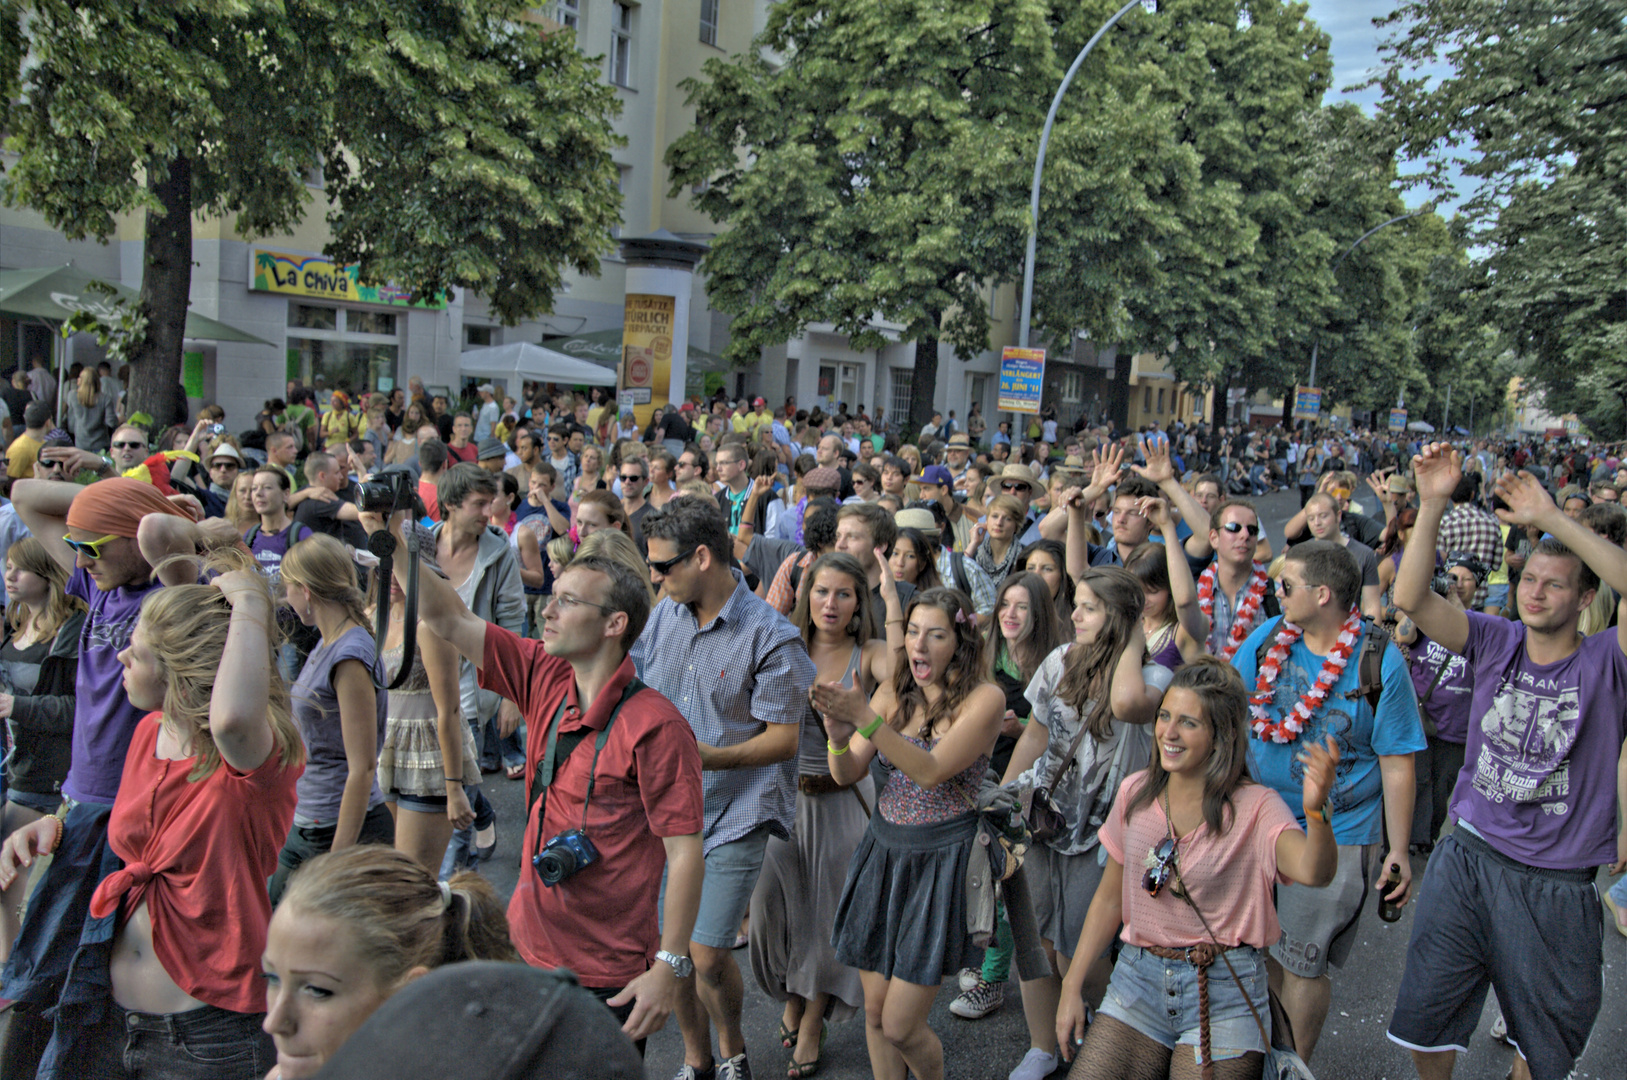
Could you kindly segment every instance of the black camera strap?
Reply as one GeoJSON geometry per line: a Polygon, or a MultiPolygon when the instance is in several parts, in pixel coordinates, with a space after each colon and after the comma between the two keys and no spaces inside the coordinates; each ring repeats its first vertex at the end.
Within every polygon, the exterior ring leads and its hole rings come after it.
{"type": "MultiPolygon", "coordinates": [[[[543,816],[546,806],[547,789],[551,786],[556,772],[584,740],[591,729],[583,727],[561,735],[559,725],[566,708],[563,699],[549,725],[543,757],[534,774],[528,795],[528,809],[536,807],[538,827],[534,855],[540,853],[544,838],[543,816]]],[[[604,727],[596,736],[584,803],[582,827],[585,831],[587,811],[595,785],[597,760],[608,739],[612,725],[622,709],[635,694],[647,687],[635,676],[626,684],[620,698],[607,719],[604,727]]]]}

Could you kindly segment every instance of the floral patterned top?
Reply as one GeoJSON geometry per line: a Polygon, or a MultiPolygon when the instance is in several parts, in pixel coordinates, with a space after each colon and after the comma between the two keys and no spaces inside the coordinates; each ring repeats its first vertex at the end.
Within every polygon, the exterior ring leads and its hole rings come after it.
{"type": "MultiPolygon", "coordinates": [[[[889,776],[878,802],[878,811],[888,823],[902,825],[923,825],[939,823],[971,812],[968,801],[975,804],[979,789],[989,768],[990,756],[982,754],[967,768],[931,790],[922,789],[902,771],[895,767],[878,750],[878,757],[889,770],[889,776]]],[[[910,742],[930,752],[932,745],[928,741],[903,735],[910,742]]]]}

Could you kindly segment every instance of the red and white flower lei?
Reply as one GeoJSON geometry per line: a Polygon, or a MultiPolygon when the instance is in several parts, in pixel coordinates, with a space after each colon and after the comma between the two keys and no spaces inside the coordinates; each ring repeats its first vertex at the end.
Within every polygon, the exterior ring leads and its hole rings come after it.
{"type": "Polygon", "coordinates": [[[1303,634],[1302,628],[1283,621],[1273,643],[1259,668],[1255,693],[1250,697],[1251,727],[1256,737],[1281,744],[1291,742],[1303,732],[1306,724],[1341,678],[1360,636],[1361,618],[1359,610],[1353,608],[1342,626],[1335,643],[1328,653],[1317,679],[1279,723],[1272,721],[1264,706],[1274,698],[1272,688],[1280,674],[1281,666],[1294,644],[1303,634]]]}
{"type": "MultiPolygon", "coordinates": [[[[1234,615],[1228,638],[1219,655],[1221,659],[1229,661],[1254,627],[1262,608],[1269,581],[1265,565],[1254,562],[1250,582],[1234,615]]],[[[1217,579],[1217,564],[1212,564],[1201,573],[1198,582],[1199,603],[1204,616],[1213,622],[1214,595],[1217,579]]]]}

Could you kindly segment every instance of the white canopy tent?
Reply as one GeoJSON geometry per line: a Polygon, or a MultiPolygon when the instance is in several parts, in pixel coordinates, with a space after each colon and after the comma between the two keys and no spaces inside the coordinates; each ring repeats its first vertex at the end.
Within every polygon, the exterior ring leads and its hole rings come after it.
{"type": "Polygon", "coordinates": [[[617,384],[614,370],[546,348],[535,343],[522,342],[469,350],[460,354],[461,373],[467,377],[504,380],[509,394],[517,394],[523,380],[564,384],[608,387],[617,384]]]}

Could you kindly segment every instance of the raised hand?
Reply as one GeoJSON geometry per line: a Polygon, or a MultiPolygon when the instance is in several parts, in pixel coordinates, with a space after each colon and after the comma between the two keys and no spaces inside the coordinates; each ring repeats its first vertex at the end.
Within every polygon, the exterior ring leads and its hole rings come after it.
{"type": "Polygon", "coordinates": [[[1175,478],[1174,468],[1168,439],[1160,435],[1138,437],[1138,443],[1146,462],[1143,466],[1131,465],[1130,468],[1137,474],[1155,483],[1161,483],[1175,478]]]}
{"type": "Polygon", "coordinates": [[[1308,741],[1297,757],[1303,766],[1302,805],[1306,808],[1317,808],[1326,803],[1336,780],[1336,769],[1339,759],[1339,753],[1335,740],[1329,735],[1322,746],[1308,741]]]}
{"type": "Polygon", "coordinates": [[[1093,502],[1115,484],[1124,470],[1125,447],[1115,445],[1109,447],[1104,451],[1099,449],[1092,452],[1092,475],[1090,483],[1082,493],[1085,503],[1093,502]]]}
{"type": "Polygon", "coordinates": [[[1528,526],[1538,524],[1543,515],[1558,508],[1541,483],[1528,470],[1517,473],[1506,473],[1499,477],[1494,485],[1494,491],[1508,508],[1495,511],[1500,520],[1511,525],[1528,526]]]}
{"type": "Polygon", "coordinates": [[[1421,501],[1428,501],[1432,499],[1449,500],[1462,475],[1462,456],[1449,443],[1429,443],[1413,459],[1415,484],[1421,501]]]}
{"type": "Polygon", "coordinates": [[[1137,500],[1136,508],[1148,521],[1153,530],[1161,532],[1170,526],[1172,522],[1167,501],[1163,499],[1154,497],[1143,497],[1137,500]]]}

